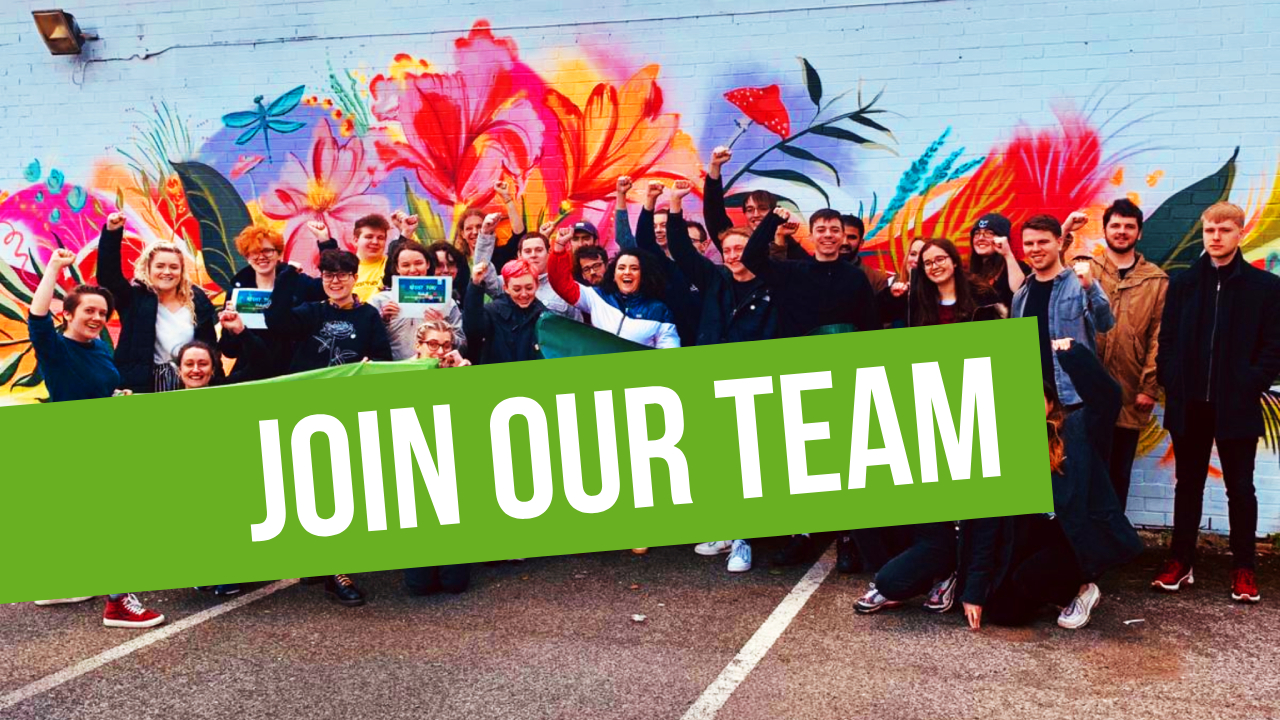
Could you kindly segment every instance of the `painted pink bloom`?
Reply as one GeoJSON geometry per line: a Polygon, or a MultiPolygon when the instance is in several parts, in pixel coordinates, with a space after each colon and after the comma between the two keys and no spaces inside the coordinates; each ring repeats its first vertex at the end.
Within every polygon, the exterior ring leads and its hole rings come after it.
{"type": "Polygon", "coordinates": [[[383,125],[376,131],[378,152],[390,168],[404,167],[413,171],[422,187],[437,200],[450,206],[482,207],[493,198],[493,184],[507,174],[524,177],[534,165],[543,139],[544,123],[530,97],[530,83],[518,66],[515,43],[508,38],[495,38],[486,22],[477,22],[468,37],[455,41],[456,72],[448,73],[408,71],[398,76],[379,75],[371,81],[372,113],[383,125]]]}
{"type": "Polygon", "coordinates": [[[232,180],[236,180],[252,170],[265,159],[263,156],[255,155],[241,155],[236,164],[231,168],[230,177],[232,180]]]}
{"type": "Polygon", "coordinates": [[[261,199],[261,211],[270,219],[285,221],[286,260],[300,263],[306,271],[315,272],[318,255],[314,234],[305,226],[310,221],[320,221],[326,224],[332,236],[349,249],[353,245],[353,222],[368,214],[390,212],[387,198],[367,193],[372,185],[370,162],[376,162],[376,158],[367,156],[365,146],[359,138],[340,144],[334,136],[326,120],[317,125],[314,142],[307,163],[291,152],[279,179],[261,199]]]}

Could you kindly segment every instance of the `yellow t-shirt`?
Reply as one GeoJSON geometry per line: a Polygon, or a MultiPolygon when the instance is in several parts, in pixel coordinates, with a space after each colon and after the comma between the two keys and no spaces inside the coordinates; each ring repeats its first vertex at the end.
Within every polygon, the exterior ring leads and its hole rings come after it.
{"type": "Polygon", "coordinates": [[[353,290],[354,294],[363,302],[367,302],[370,297],[382,290],[385,271],[386,257],[373,260],[362,260],[359,266],[356,283],[353,290]]]}

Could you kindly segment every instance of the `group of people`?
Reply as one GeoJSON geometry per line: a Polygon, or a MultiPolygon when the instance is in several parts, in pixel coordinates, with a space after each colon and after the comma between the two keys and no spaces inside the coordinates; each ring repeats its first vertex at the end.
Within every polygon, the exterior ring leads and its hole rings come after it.
{"type": "MultiPolygon", "coordinates": [[[[732,151],[716,148],[703,186],[703,224],[685,216],[690,181],[648,182],[634,228],[628,211],[634,181],[618,178],[615,226],[618,251],[610,254],[590,221],[527,231],[508,182],[495,185],[514,234],[504,245],[496,240],[502,214],[465,210],[453,241],[418,242],[418,218],[401,212],[364,217],[353,225],[354,252],[341,248],[324,223],[309,224],[320,252],[317,277],[283,261],[284,240],[272,229],[251,225],[235,241],[246,263],[232,286],[271,291],[263,328],[250,328],[232,308],[220,309],[192,282],[188,256],[174,243],[147,246],[127,279],[120,264],[125,217],[113,213],[101,231],[97,285],[81,285],[64,295],[60,333],[50,311],[59,278],[75,257],[55,250],[30,306],[30,335],[52,402],[187,389],[264,379],[347,363],[431,358],[448,367],[539,359],[538,318],[550,312],[653,349],[1024,317],[1037,319],[1054,507],[1053,513],[837,532],[837,568],[873,572],[876,578],[854,607],[858,613],[876,613],[924,595],[927,609],[946,613],[959,598],[969,625],[1027,623],[1053,605],[1064,628],[1084,627],[1101,597],[1097,582],[1104,573],[1136,558],[1143,544],[1124,515],[1138,440],[1161,396],[1177,462],[1173,542],[1153,587],[1173,593],[1190,584],[1211,451],[1216,444],[1229,500],[1233,601],[1260,601],[1253,562],[1258,510],[1252,468],[1263,425],[1260,398],[1280,372],[1280,278],[1249,265],[1239,251],[1246,219],[1241,208],[1223,201],[1208,208],[1202,217],[1204,253],[1196,264],[1172,280],[1139,252],[1144,214],[1131,200],[1117,200],[1103,214],[1105,247],[1095,256],[1073,241],[1088,217],[1038,215],[1015,230],[1000,213],[981,216],[968,234],[968,262],[951,238],[912,241],[901,267],[889,272],[863,265],[861,218],[822,208],[808,217],[812,254],[794,238],[801,222],[765,191],[752,192],[744,202],[745,225],[735,225],[726,211],[721,172],[732,151]],[[443,309],[404,313],[390,290],[396,277],[451,277],[453,294],[443,309]],[[114,351],[102,338],[114,312],[121,318],[114,351]]],[[[470,567],[406,569],[405,584],[411,594],[466,590],[470,567]]],[[[131,593],[109,595],[103,619],[109,627],[151,627],[165,620],[131,593]]],[[[752,569],[751,540],[743,538],[699,543],[699,555],[726,555],[730,573],[752,569]]],[[[313,579],[344,605],[363,605],[365,595],[348,574],[313,579]]],[[[816,542],[804,534],[790,537],[771,562],[792,566],[812,557],[816,542]]],[[[236,584],[200,588],[222,595],[240,592],[236,584]]],[[[80,602],[91,598],[65,598],[36,604],[80,602]]]]}

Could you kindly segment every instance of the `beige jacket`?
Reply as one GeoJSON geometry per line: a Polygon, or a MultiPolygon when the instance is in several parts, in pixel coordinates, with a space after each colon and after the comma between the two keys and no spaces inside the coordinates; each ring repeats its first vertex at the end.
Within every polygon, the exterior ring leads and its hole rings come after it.
{"type": "Polygon", "coordinates": [[[1134,429],[1146,428],[1150,413],[1141,413],[1134,406],[1137,394],[1143,393],[1159,400],[1162,394],[1156,376],[1157,341],[1169,280],[1165,272],[1138,253],[1135,265],[1122,281],[1118,269],[1105,254],[1099,258],[1079,255],[1076,259],[1090,262],[1092,275],[1100,282],[1109,299],[1116,324],[1110,331],[1097,336],[1098,354],[1105,367],[1122,387],[1123,405],[1117,423],[1119,427],[1134,429]]]}

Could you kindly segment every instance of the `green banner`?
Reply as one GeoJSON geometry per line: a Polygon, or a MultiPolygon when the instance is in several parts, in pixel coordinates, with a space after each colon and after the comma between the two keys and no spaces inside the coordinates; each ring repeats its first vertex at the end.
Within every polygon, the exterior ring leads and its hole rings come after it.
{"type": "Polygon", "coordinates": [[[0,494],[0,540],[5,548],[0,602],[99,594],[641,547],[1049,511],[1052,507],[1035,321],[1027,319],[444,369],[424,363],[357,365],[253,385],[0,409],[1,432],[23,442],[6,460],[0,494]]]}

